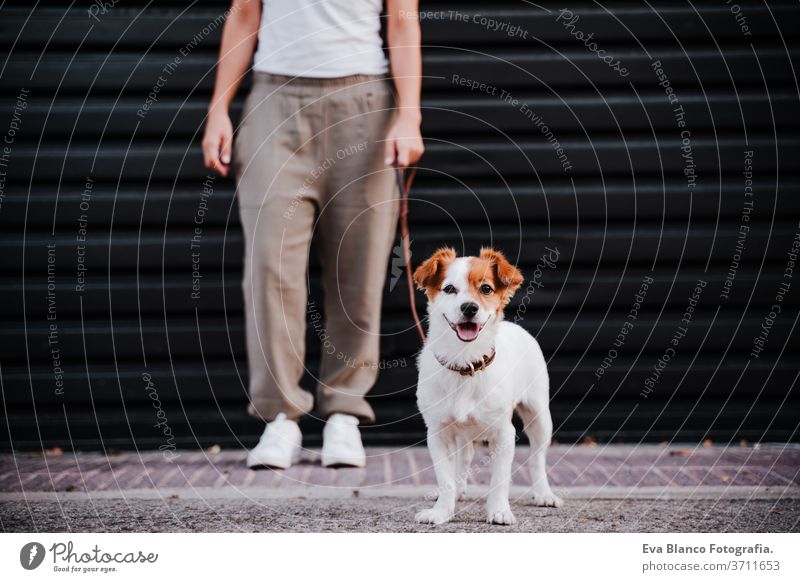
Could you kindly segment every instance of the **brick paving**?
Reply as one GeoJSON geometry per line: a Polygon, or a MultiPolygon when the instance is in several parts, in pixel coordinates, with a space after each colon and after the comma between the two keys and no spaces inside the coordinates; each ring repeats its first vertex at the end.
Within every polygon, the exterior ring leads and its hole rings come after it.
{"type": "MultiPolygon", "coordinates": [[[[428,451],[423,447],[397,449],[375,448],[368,449],[368,463],[364,469],[327,469],[320,466],[317,450],[308,450],[300,463],[285,471],[266,470],[250,471],[244,464],[246,451],[181,451],[171,461],[159,452],[102,454],[94,453],[24,453],[0,455],[0,492],[24,492],[117,491],[170,488],[234,488],[253,487],[281,489],[320,486],[339,488],[398,487],[434,485],[435,479],[428,451]]],[[[800,447],[779,445],[752,447],[608,446],[553,446],[548,454],[548,472],[554,487],[655,487],[676,488],[762,486],[794,490],[800,486],[800,447]]],[[[489,472],[486,448],[478,448],[470,480],[473,485],[488,485],[489,472]]],[[[516,451],[513,481],[517,486],[531,484],[524,466],[527,449],[521,446],[516,451]]]]}

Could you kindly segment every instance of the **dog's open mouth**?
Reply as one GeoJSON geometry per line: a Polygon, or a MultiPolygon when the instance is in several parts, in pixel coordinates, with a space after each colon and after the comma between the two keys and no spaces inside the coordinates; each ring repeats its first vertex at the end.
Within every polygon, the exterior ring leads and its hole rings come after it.
{"type": "Polygon", "coordinates": [[[464,342],[470,342],[476,339],[485,324],[481,324],[474,322],[466,322],[452,323],[448,321],[449,325],[456,333],[459,339],[464,342]]]}

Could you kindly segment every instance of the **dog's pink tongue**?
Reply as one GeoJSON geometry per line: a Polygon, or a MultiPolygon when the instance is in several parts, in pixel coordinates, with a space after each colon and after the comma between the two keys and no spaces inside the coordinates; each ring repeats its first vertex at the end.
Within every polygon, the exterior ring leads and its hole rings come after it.
{"type": "Polygon", "coordinates": [[[463,341],[470,341],[474,340],[477,336],[479,331],[478,325],[474,323],[463,323],[461,324],[457,324],[456,328],[458,337],[463,341]]]}

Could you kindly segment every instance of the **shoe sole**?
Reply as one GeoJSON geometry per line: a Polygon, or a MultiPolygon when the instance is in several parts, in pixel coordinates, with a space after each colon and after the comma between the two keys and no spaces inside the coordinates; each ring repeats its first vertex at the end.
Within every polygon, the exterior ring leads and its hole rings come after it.
{"type": "Polygon", "coordinates": [[[366,460],[360,461],[355,461],[347,459],[341,458],[334,458],[332,459],[326,459],[321,461],[322,466],[328,468],[337,468],[341,467],[356,468],[364,468],[366,464],[366,460]]]}
{"type": "Polygon", "coordinates": [[[297,455],[291,459],[288,463],[285,461],[277,461],[273,459],[262,459],[252,460],[248,458],[247,463],[247,467],[254,470],[263,469],[287,469],[298,462],[299,462],[301,456],[297,455]]]}
{"type": "Polygon", "coordinates": [[[275,470],[277,469],[284,470],[289,468],[293,465],[289,464],[290,465],[271,463],[256,463],[250,464],[248,463],[247,467],[252,470],[275,470]]]}

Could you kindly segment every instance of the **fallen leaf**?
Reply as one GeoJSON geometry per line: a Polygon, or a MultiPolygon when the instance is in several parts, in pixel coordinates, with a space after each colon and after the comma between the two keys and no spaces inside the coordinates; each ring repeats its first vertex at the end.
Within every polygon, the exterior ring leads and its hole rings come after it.
{"type": "Polygon", "coordinates": [[[173,494],[169,496],[168,495],[167,499],[172,500],[176,500],[180,499],[180,496],[177,494],[173,494]]]}
{"type": "Polygon", "coordinates": [[[669,456],[686,457],[690,457],[695,454],[692,450],[684,448],[676,449],[669,451],[669,456]]]}
{"type": "Polygon", "coordinates": [[[784,515],[785,511],[781,510],[775,510],[771,513],[778,515],[784,515]]]}

